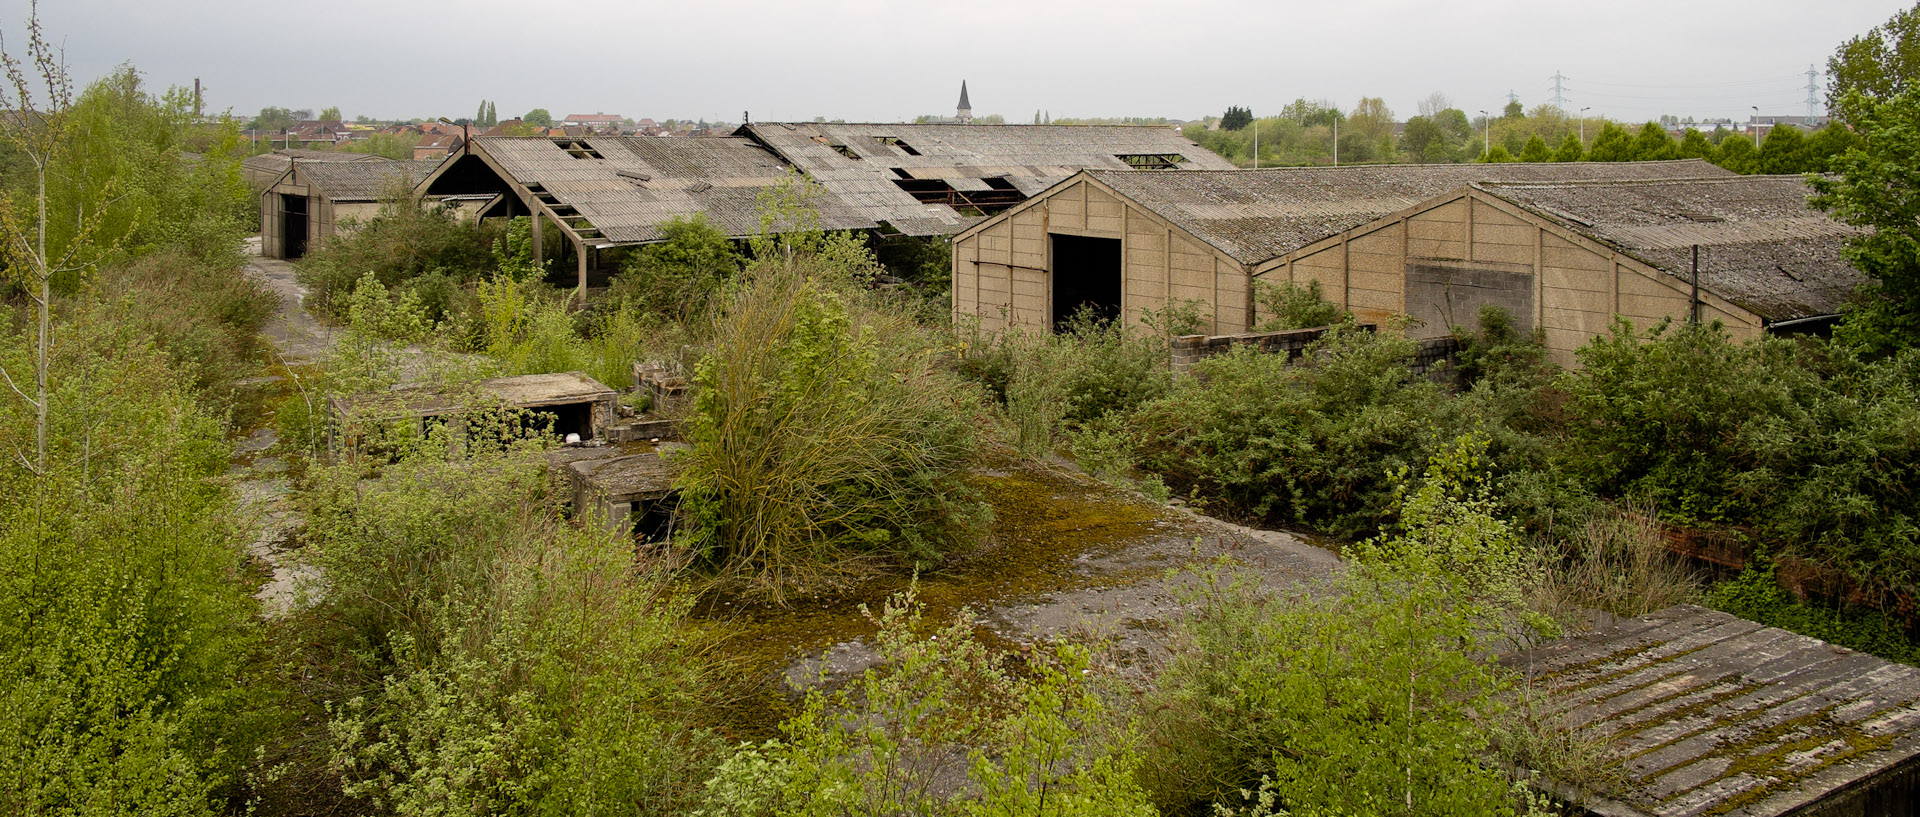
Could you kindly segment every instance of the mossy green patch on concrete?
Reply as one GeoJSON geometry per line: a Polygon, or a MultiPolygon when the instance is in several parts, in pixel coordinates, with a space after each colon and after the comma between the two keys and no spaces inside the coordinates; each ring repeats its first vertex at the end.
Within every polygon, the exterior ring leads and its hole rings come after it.
{"type": "MultiPolygon", "coordinates": [[[[876,629],[861,607],[877,612],[887,599],[917,581],[916,594],[929,625],[945,624],[965,610],[983,611],[993,605],[1126,579],[1121,573],[1104,573],[1080,561],[1082,556],[1108,553],[1155,536],[1182,536],[1190,521],[1161,507],[1093,480],[1023,463],[968,477],[991,505],[995,516],[981,547],[917,578],[898,574],[877,575],[832,598],[796,599],[785,608],[721,595],[707,599],[696,611],[696,623],[712,634],[716,658],[741,682],[734,713],[742,740],[767,736],[788,712],[789,696],[781,685],[781,674],[798,659],[816,656],[831,645],[871,637],[876,629]]],[[[987,644],[1008,646],[996,634],[983,629],[977,634],[987,644]]]]}

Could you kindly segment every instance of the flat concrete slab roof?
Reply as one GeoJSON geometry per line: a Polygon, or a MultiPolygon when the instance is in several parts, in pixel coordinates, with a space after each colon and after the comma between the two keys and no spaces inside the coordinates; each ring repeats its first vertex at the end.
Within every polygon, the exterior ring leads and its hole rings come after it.
{"type": "Polygon", "coordinates": [[[608,501],[619,502],[661,498],[671,493],[674,480],[681,468],[668,454],[685,446],[667,442],[654,452],[575,461],[567,465],[578,477],[608,501]]]}
{"type": "Polygon", "coordinates": [[[1503,657],[1503,662],[1527,675],[1548,708],[1570,726],[1592,728],[1627,783],[1584,805],[1602,817],[1912,813],[1920,748],[1920,670],[1697,606],[1684,605],[1503,657]]]}
{"type": "Polygon", "coordinates": [[[351,396],[336,400],[336,411],[346,414],[365,408],[375,408],[384,412],[415,416],[436,416],[461,408],[477,398],[491,398],[519,408],[535,408],[615,399],[616,391],[581,372],[523,375],[486,379],[458,385],[405,384],[386,391],[351,396]]]}

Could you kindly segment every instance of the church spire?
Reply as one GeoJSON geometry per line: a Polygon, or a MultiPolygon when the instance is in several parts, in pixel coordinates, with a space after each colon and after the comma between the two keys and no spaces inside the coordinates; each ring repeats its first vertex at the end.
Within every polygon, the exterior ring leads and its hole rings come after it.
{"type": "Polygon", "coordinates": [[[961,91],[956,113],[956,120],[962,124],[970,124],[973,120],[966,82],[963,78],[961,91]]]}

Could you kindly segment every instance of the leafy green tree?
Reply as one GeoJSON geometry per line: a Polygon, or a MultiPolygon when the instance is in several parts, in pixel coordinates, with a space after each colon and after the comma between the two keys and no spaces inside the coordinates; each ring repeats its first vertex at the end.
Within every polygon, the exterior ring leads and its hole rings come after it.
{"type": "Polygon", "coordinates": [[[1912,8],[1898,12],[1885,23],[1842,44],[1829,59],[1827,109],[1837,118],[1855,124],[1868,112],[1867,104],[1885,100],[1920,86],[1920,4],[1912,8]]]}
{"type": "Polygon", "coordinates": [[[739,274],[743,260],[730,239],[699,214],[689,218],[676,218],[662,224],[663,241],[645,246],[633,255],[613,283],[612,291],[637,308],[671,317],[683,323],[705,318],[727,281],[739,274]]]}
{"type": "Polygon", "coordinates": [[[336,106],[331,106],[323,109],[318,115],[317,120],[325,122],[344,121],[344,117],[340,108],[336,106]]]}
{"type": "Polygon", "coordinates": [[[1587,161],[1606,162],[1631,161],[1634,157],[1634,138],[1616,123],[1609,121],[1604,124],[1588,150],[1586,157],[1587,161]]]}
{"type": "Polygon", "coordinates": [[[540,127],[551,127],[553,123],[550,112],[544,108],[535,108],[523,115],[521,119],[528,124],[540,127]]]}
{"type": "Polygon", "coordinates": [[[1537,134],[1529,138],[1519,156],[1519,162],[1548,162],[1553,160],[1553,154],[1549,149],[1544,139],[1537,134]]]}
{"type": "Polygon", "coordinates": [[[1557,162],[1575,162],[1583,160],[1585,152],[1578,135],[1569,132],[1555,152],[1553,160],[1557,162]]]}
{"type": "Polygon", "coordinates": [[[1524,107],[1516,99],[1508,103],[1503,109],[1502,119],[1510,120],[1520,119],[1525,117],[1524,107]]]}
{"type": "Polygon", "coordinates": [[[1686,159],[1702,159],[1711,160],[1715,153],[1715,148],[1705,135],[1695,128],[1687,128],[1675,152],[1675,158],[1686,159]]]}
{"type": "Polygon", "coordinates": [[[259,114],[247,125],[248,129],[263,131],[278,131],[288,128],[297,123],[297,118],[293,116],[293,112],[287,108],[270,106],[261,108],[259,114]]]}
{"type": "Polygon", "coordinates": [[[1425,163],[1443,161],[1451,157],[1451,151],[1448,146],[1447,132],[1431,118],[1423,116],[1414,116],[1405,123],[1402,134],[1402,144],[1414,162],[1425,163]]]}
{"type": "Polygon", "coordinates": [[[1805,149],[1809,172],[1822,173],[1829,172],[1835,159],[1862,145],[1861,137],[1851,128],[1836,121],[1821,129],[1808,139],[1805,149]]]}
{"type": "Polygon", "coordinates": [[[1475,134],[1471,122],[1464,111],[1456,108],[1445,108],[1434,115],[1434,120],[1451,135],[1454,142],[1458,144],[1463,144],[1475,134]]]}
{"type": "Polygon", "coordinates": [[[1717,148],[1713,161],[1720,166],[1736,173],[1749,174],[1759,172],[1759,155],[1751,138],[1743,133],[1735,133],[1725,137],[1717,148]]]}
{"type": "Polygon", "coordinates": [[[1638,161],[1664,160],[1674,158],[1675,148],[1673,140],[1661,124],[1654,122],[1647,122],[1641,128],[1632,141],[1631,149],[1632,159],[1638,161]]]}
{"type": "Polygon", "coordinates": [[[1787,174],[1807,172],[1810,168],[1807,152],[1807,141],[1798,127],[1781,124],[1772,128],[1762,142],[1759,152],[1759,168],[1761,173],[1772,174],[1787,174]]]}
{"type": "Polygon", "coordinates": [[[1503,145],[1494,145],[1479,161],[1489,163],[1509,163],[1517,161],[1516,157],[1503,145]]]}
{"type": "Polygon", "coordinates": [[[1253,117],[1250,109],[1237,106],[1230,106],[1220,120],[1220,125],[1223,130],[1236,131],[1243,129],[1252,123],[1253,117]]]}
{"type": "Polygon", "coordinates": [[[1879,354],[1914,345],[1920,334],[1920,92],[1908,91],[1878,102],[1856,95],[1846,102],[1855,115],[1864,144],[1833,160],[1832,169],[1839,177],[1815,177],[1810,181],[1818,194],[1812,203],[1840,220],[1870,230],[1847,241],[1846,257],[1871,279],[1864,304],[1849,314],[1835,338],[1879,354]]]}

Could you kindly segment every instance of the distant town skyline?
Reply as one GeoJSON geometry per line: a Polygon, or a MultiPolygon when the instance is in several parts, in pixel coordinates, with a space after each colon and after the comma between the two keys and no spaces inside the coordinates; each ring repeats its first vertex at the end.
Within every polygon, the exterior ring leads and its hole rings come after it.
{"type": "MultiPolygon", "coordinates": [[[[1551,101],[1554,73],[1562,74],[1567,111],[1635,122],[1666,115],[1701,118],[1804,114],[1808,65],[1821,70],[1835,47],[1911,4],[1892,0],[1834,0],[1816,5],[1782,0],[1680,4],[1625,0],[1601,6],[1499,0],[1461,5],[1378,0],[1308,7],[1201,0],[1174,8],[1120,0],[1035,3],[991,0],[949,6],[922,3],[801,5],[754,0],[726,5],[583,2],[559,11],[499,0],[417,5],[344,0],[321,9],[215,0],[195,3],[191,14],[169,4],[100,0],[40,7],[46,34],[64,45],[74,77],[83,85],[130,61],[156,89],[202,80],[207,110],[249,118],[265,106],[343,109],[344,115],[392,119],[470,115],[482,99],[494,100],[503,119],[543,107],[556,116],[601,111],[639,118],[798,120],[900,121],[927,114],[950,116],[963,79],[969,84],[976,117],[998,114],[1017,124],[1043,109],[1055,118],[1143,116],[1197,119],[1239,105],[1270,116],[1294,98],[1328,99],[1346,111],[1362,96],[1381,97],[1402,121],[1435,91],[1471,115],[1503,108],[1511,91],[1528,108],[1551,101]]],[[[27,2],[4,0],[0,31],[17,51],[23,39],[27,2]]]]}

